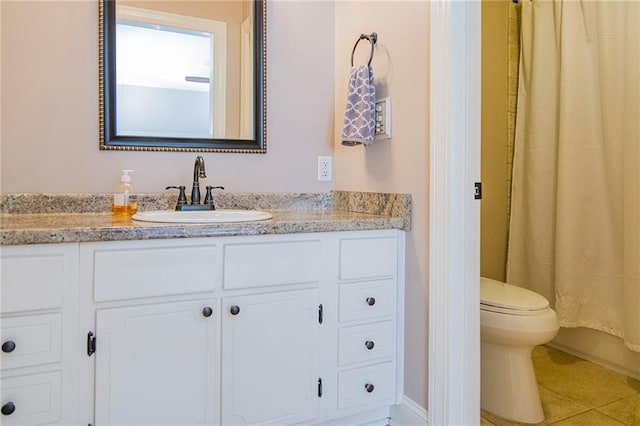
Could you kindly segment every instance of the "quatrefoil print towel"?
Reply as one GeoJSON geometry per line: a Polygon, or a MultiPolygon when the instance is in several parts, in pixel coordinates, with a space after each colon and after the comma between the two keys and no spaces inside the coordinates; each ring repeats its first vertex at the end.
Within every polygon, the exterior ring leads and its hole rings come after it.
{"type": "Polygon", "coordinates": [[[373,142],[375,135],[375,90],[373,74],[373,68],[369,65],[362,65],[351,68],[350,76],[342,137],[342,145],[353,146],[359,144],[363,144],[367,145],[373,142]]]}

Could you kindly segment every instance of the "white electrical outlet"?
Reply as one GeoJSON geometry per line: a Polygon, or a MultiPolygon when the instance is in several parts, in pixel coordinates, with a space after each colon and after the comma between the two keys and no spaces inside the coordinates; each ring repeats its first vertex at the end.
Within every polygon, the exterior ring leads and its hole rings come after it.
{"type": "Polygon", "coordinates": [[[317,181],[332,181],[332,156],[317,156],[317,181]]]}

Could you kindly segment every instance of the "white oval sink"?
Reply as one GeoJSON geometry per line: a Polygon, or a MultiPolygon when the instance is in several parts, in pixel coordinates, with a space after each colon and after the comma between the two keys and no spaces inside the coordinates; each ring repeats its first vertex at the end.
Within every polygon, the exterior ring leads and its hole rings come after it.
{"type": "Polygon", "coordinates": [[[214,223],[237,222],[244,222],[264,220],[272,218],[272,214],[264,211],[246,210],[221,210],[189,211],[158,210],[156,211],[149,211],[139,212],[133,215],[132,219],[139,221],[167,223],[214,223]]]}

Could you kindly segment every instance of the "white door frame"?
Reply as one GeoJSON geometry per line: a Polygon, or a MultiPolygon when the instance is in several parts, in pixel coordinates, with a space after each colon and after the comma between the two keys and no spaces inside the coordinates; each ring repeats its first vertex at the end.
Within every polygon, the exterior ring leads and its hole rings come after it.
{"type": "Polygon", "coordinates": [[[474,199],[474,182],[480,182],[480,129],[481,1],[436,0],[431,3],[430,34],[430,143],[429,324],[428,411],[429,425],[471,425],[480,423],[480,320],[479,315],[480,201],[474,199]]]}

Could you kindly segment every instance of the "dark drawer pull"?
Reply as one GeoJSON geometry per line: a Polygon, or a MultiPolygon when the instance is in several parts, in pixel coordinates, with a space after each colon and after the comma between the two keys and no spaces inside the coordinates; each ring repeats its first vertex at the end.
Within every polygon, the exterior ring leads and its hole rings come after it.
{"type": "Polygon", "coordinates": [[[365,345],[368,350],[372,350],[373,349],[375,345],[373,341],[367,341],[366,340],[365,345]]]}
{"type": "Polygon", "coordinates": [[[10,415],[15,411],[15,407],[16,408],[14,403],[10,401],[3,405],[0,411],[3,415],[10,415]]]}
{"type": "Polygon", "coordinates": [[[230,307],[230,312],[232,315],[236,315],[240,312],[240,308],[236,305],[234,305],[230,307]]]}
{"type": "Polygon", "coordinates": [[[206,318],[211,317],[212,313],[213,315],[213,310],[212,308],[207,306],[208,307],[204,307],[202,311],[202,315],[206,318]]]}
{"type": "Polygon", "coordinates": [[[372,393],[374,390],[374,385],[372,384],[367,384],[366,383],[365,388],[368,393],[372,393]]]}
{"type": "Polygon", "coordinates": [[[371,306],[375,305],[376,301],[374,297],[369,297],[366,299],[366,303],[370,306],[371,306]]]}
{"type": "Polygon", "coordinates": [[[10,353],[14,351],[16,347],[16,345],[14,341],[10,340],[5,342],[4,342],[1,347],[3,352],[8,353],[10,353]]]}

